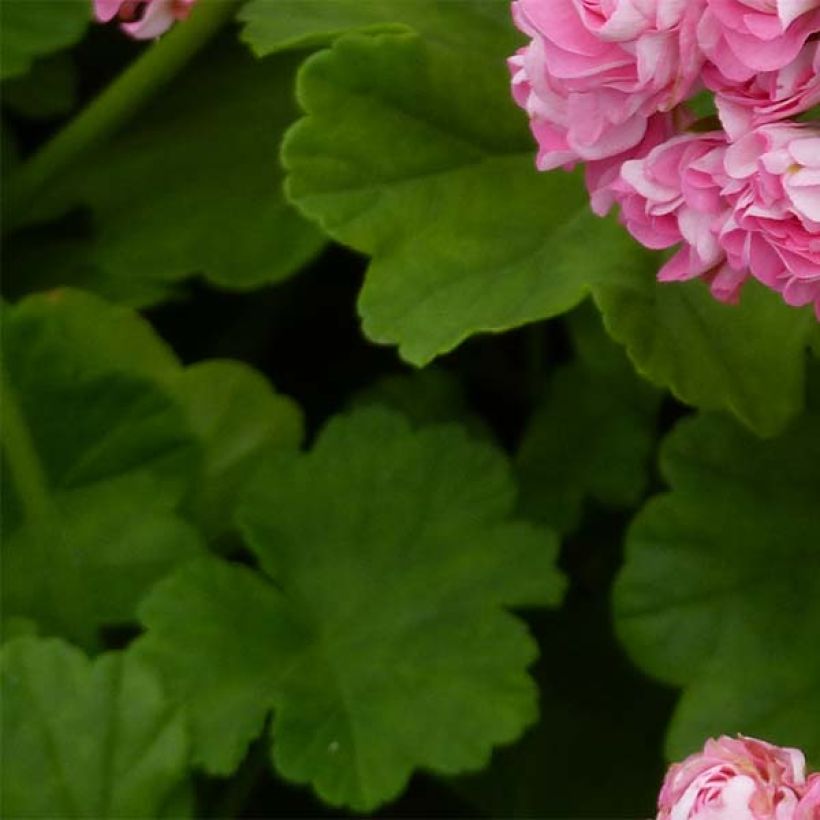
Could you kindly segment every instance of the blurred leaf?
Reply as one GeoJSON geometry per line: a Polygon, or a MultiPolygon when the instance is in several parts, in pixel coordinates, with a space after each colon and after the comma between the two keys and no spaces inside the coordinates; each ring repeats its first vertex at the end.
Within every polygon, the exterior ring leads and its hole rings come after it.
{"type": "Polygon", "coordinates": [[[650,453],[653,445],[660,394],[637,376],[623,353],[604,333],[594,310],[588,307],[571,315],[579,356],[577,360],[560,368],[553,377],[544,399],[536,409],[523,438],[516,460],[521,492],[520,507],[525,514],[565,532],[573,530],[578,524],[586,495],[612,507],[628,507],[637,504],[646,488],[650,453]]]}
{"type": "Polygon", "coordinates": [[[603,314],[606,327],[615,339],[625,345],[636,368],[647,378],[670,389],[680,400],[706,410],[729,410],[760,435],[771,435],[781,431],[803,406],[806,351],[815,323],[810,312],[787,307],[778,296],[752,280],[745,286],[739,307],[716,302],[702,282],[658,283],[651,274],[655,267],[597,285],[594,296],[603,314]]]}
{"type": "Polygon", "coordinates": [[[51,818],[91,818],[158,817],[165,801],[176,791],[186,772],[188,742],[182,721],[169,705],[154,671],[128,653],[112,653],[90,662],[80,651],[56,639],[41,640],[26,638],[7,643],[0,654],[2,668],[4,765],[0,770],[2,778],[2,813],[4,817],[51,818]]]}
{"type": "Polygon", "coordinates": [[[589,214],[586,193],[578,178],[564,174],[540,175],[533,168],[534,147],[524,118],[510,99],[507,75],[499,68],[515,44],[511,26],[494,24],[486,17],[494,46],[483,49],[432,36],[427,40],[412,35],[346,36],[305,63],[298,78],[298,97],[308,115],[288,132],[283,149],[290,198],[309,216],[318,221],[333,238],[373,256],[359,304],[365,331],[374,342],[398,343],[402,356],[421,365],[479,331],[500,331],[568,310],[584,296],[591,280],[619,267],[631,267],[643,253],[620,227],[589,214]]]}
{"type": "Polygon", "coordinates": [[[35,59],[70,46],[81,39],[91,18],[91,0],[2,0],[0,7],[0,79],[23,74],[29,70],[35,59]]]}
{"type": "Polygon", "coordinates": [[[668,736],[668,753],[674,759],[700,748],[706,736],[740,732],[803,749],[809,758],[820,763],[820,488],[820,415],[802,416],[779,438],[763,442],[721,416],[703,416],[680,424],[664,443],[661,465],[672,491],[651,500],[637,517],[628,536],[626,563],[616,588],[615,612],[619,634],[636,661],[653,676],[685,688],[668,736]]]}
{"type": "Polygon", "coordinates": [[[46,119],[67,115],[76,104],[78,78],[74,63],[67,54],[58,54],[35,62],[31,70],[25,75],[6,81],[2,87],[3,104],[26,117],[34,119],[46,119]]]}
{"type": "Polygon", "coordinates": [[[366,812],[399,793],[417,766],[448,774],[485,766],[492,746],[513,740],[536,716],[536,692],[525,670],[535,657],[535,648],[522,624],[503,610],[504,606],[556,604],[564,584],[554,566],[557,544],[549,532],[508,520],[514,504],[514,489],[505,459],[490,446],[471,440],[456,427],[433,427],[415,433],[401,417],[380,409],[366,409],[332,420],[309,455],[273,458],[252,484],[240,514],[241,529],[267,575],[212,560],[193,563],[162,582],[144,602],[140,615],[149,632],[139,644],[158,665],[192,716],[195,760],[214,773],[231,772],[273,707],[273,755],[278,771],[289,780],[311,784],[325,801],[366,812]]]}
{"type": "Polygon", "coordinates": [[[497,44],[499,36],[504,36],[512,46],[521,37],[511,28],[508,3],[504,0],[417,0],[410,2],[404,0],[278,0],[274,5],[267,0],[252,0],[243,6],[238,18],[246,23],[241,37],[257,55],[264,56],[284,49],[305,48],[329,45],[336,38],[352,31],[372,33],[415,31],[481,48],[488,43],[497,44]]]}
{"type": "Polygon", "coordinates": [[[291,399],[274,393],[264,377],[246,365],[228,360],[211,360],[185,368],[175,385],[175,392],[186,412],[193,430],[205,446],[205,463],[192,500],[193,511],[197,520],[212,538],[230,526],[239,490],[261,460],[280,449],[297,450],[303,437],[303,423],[301,411],[291,399]]]}
{"type": "Polygon", "coordinates": [[[433,366],[411,372],[386,376],[353,397],[352,407],[379,405],[399,411],[415,425],[421,426],[449,422],[459,422],[477,436],[492,439],[492,434],[484,420],[470,408],[462,386],[454,374],[442,368],[433,366]]]}
{"type": "Polygon", "coordinates": [[[296,113],[291,90],[296,59],[290,56],[257,61],[237,45],[218,44],[205,52],[118,135],[73,167],[38,203],[37,219],[58,215],[71,206],[84,204],[92,208],[94,234],[66,241],[49,253],[27,251],[25,243],[18,250],[14,275],[24,282],[42,275],[41,267],[68,283],[79,281],[108,295],[135,305],[156,300],[182,279],[200,273],[224,288],[249,289],[289,277],[315,254],[325,240],[283,200],[278,154],[279,138],[296,113]]]}

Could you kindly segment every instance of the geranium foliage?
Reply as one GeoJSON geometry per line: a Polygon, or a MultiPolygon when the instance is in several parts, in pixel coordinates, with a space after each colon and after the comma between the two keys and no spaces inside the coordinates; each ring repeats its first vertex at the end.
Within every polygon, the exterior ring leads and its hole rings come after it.
{"type": "MultiPolygon", "coordinates": [[[[815,799],[791,746],[820,767],[820,326],[810,304],[820,298],[817,105],[820,100],[820,9],[815,2],[558,0],[2,0],[0,26],[3,266],[0,448],[2,463],[0,815],[33,818],[376,816],[650,817],[665,767],[721,735],[759,736],[777,748],[735,739],[708,746],[741,779],[746,753],[783,761],[780,807],[815,799]]],[[[676,774],[699,767],[697,756],[670,774],[660,802],[661,820],[684,804],[676,774]]],[[[756,813],[774,786],[758,771],[756,813]]],[[[706,784],[704,801],[741,798],[706,784]]]]}

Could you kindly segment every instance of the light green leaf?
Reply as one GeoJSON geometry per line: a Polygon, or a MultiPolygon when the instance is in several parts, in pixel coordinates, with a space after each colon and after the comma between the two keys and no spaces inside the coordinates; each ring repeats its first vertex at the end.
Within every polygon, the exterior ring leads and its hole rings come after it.
{"type": "Polygon", "coordinates": [[[6,644],[0,653],[3,692],[2,717],[4,763],[0,771],[2,782],[2,815],[9,818],[103,818],[157,817],[185,776],[188,743],[183,723],[167,701],[155,672],[130,654],[112,653],[90,662],[80,651],[59,640],[22,638],[6,644]]]}
{"type": "Polygon", "coordinates": [[[0,5],[0,73],[2,79],[23,74],[28,71],[35,59],[70,46],[80,40],[91,18],[91,0],[4,0],[0,5]]]}
{"type": "Polygon", "coordinates": [[[297,451],[303,436],[303,421],[300,409],[291,399],[274,393],[263,376],[243,363],[224,360],[212,360],[185,368],[175,385],[175,392],[186,412],[193,430],[205,447],[205,462],[191,501],[193,513],[203,529],[213,537],[222,533],[230,524],[239,489],[261,459],[281,449],[297,451]]]}
{"type": "Polygon", "coordinates": [[[557,546],[552,534],[509,519],[514,503],[514,488],[505,459],[493,447],[471,440],[456,427],[436,427],[414,432],[403,418],[381,409],[366,409],[330,422],[310,454],[273,459],[254,481],[240,514],[241,530],[267,576],[211,559],[182,568],[154,590],[140,609],[147,630],[140,647],[161,668],[177,695],[188,704],[193,727],[195,759],[214,773],[231,771],[273,707],[273,757],[278,770],[286,779],[311,784],[325,801],[367,812],[400,792],[417,766],[448,774],[485,766],[492,746],[515,739],[536,715],[536,692],[525,671],[537,652],[522,623],[504,611],[503,606],[556,604],[564,584],[554,565],[557,546]]]}
{"type": "Polygon", "coordinates": [[[724,417],[709,415],[682,422],[664,443],[661,466],[672,491],[650,501],[634,522],[627,539],[626,562],[615,591],[615,616],[619,635],[636,661],[650,674],[685,689],[669,732],[667,748],[671,757],[678,758],[702,745],[705,736],[740,732],[803,749],[811,760],[820,761],[820,572],[820,415],[803,415],[778,439],[761,441],[724,417]]]}
{"type": "Polygon", "coordinates": [[[702,282],[678,283],[657,283],[654,279],[654,263],[595,287],[595,298],[611,336],[624,345],[638,371],[657,384],[668,387],[680,400],[706,410],[729,410],[760,435],[777,434],[799,412],[803,404],[806,351],[815,322],[810,313],[785,306],[780,297],[751,280],[745,287],[739,307],[716,302],[702,282]]]}
{"type": "Polygon", "coordinates": [[[646,487],[650,453],[655,435],[655,417],[661,395],[637,376],[621,350],[607,338],[593,309],[589,307],[570,316],[580,358],[556,371],[542,403],[535,409],[515,460],[521,488],[521,510],[529,516],[567,533],[578,525],[584,499],[589,496],[609,506],[628,507],[637,504],[646,487]]]}
{"type": "Polygon", "coordinates": [[[243,6],[238,18],[246,23],[241,37],[260,57],[285,49],[326,46],[339,36],[353,31],[367,33],[414,31],[450,41],[470,44],[475,48],[484,48],[489,43],[497,46],[500,37],[505,37],[512,50],[520,38],[510,24],[509,7],[506,0],[390,0],[278,0],[274,5],[267,0],[253,0],[243,6]]]}
{"type": "Polygon", "coordinates": [[[37,204],[39,219],[59,214],[71,205],[87,205],[92,211],[94,235],[68,239],[51,252],[29,248],[24,234],[12,258],[16,279],[34,283],[41,277],[62,283],[82,282],[107,296],[133,304],[155,301],[181,280],[199,273],[224,288],[249,289],[290,276],[317,252],[325,240],[284,201],[277,143],[296,113],[291,91],[296,60],[290,56],[257,61],[237,45],[221,43],[206,51],[118,135],[80,162],[37,204]]]}
{"type": "Polygon", "coordinates": [[[366,334],[376,342],[398,343],[402,356],[421,365],[479,331],[500,331],[568,310],[584,296],[592,279],[633,264],[643,254],[618,226],[589,214],[586,192],[577,176],[536,173],[533,166],[534,147],[524,117],[511,100],[503,60],[513,50],[506,22],[491,47],[479,49],[430,36],[428,40],[412,35],[347,36],[308,60],[298,75],[298,97],[308,115],[288,132],[283,149],[290,198],[309,216],[317,220],[333,238],[373,256],[359,304],[366,334]]]}

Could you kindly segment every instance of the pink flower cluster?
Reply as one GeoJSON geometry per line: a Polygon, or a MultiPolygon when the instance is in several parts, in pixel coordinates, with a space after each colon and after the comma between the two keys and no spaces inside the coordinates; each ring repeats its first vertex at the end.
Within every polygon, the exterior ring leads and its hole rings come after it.
{"type": "Polygon", "coordinates": [[[514,98],[527,111],[538,146],[537,167],[544,170],[584,163],[593,211],[601,215],[619,204],[623,223],[638,240],[651,249],[678,249],[660,271],[660,280],[706,279],[717,299],[736,302],[743,284],[751,275],[780,294],[790,306],[813,304],[820,319],[820,115],[795,119],[820,103],[820,0],[514,0],[512,17],[531,42],[509,60],[514,98]],[[696,94],[713,92],[718,117],[697,121],[686,104],[696,94]]]}
{"type": "Polygon", "coordinates": [[[196,0],[94,0],[95,17],[100,22],[106,23],[115,19],[119,21],[123,30],[133,38],[141,40],[156,38],[169,29],[175,22],[186,18],[196,0]]]}
{"type": "Polygon", "coordinates": [[[682,762],[671,766],[666,776],[659,796],[657,820],[820,820],[820,772],[806,777],[804,756],[798,749],[778,747],[760,740],[740,736],[736,739],[724,736],[716,740],[708,740],[702,752],[692,755],[682,762]]]}

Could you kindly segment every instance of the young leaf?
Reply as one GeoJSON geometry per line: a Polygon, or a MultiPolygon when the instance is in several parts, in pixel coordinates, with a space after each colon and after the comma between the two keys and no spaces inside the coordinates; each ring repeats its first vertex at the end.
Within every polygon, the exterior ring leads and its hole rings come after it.
{"type": "Polygon", "coordinates": [[[370,408],[331,421],[310,454],[272,459],[252,484],[240,513],[241,530],[267,576],[212,560],[193,563],[159,584],[140,609],[147,630],[140,647],[162,670],[179,698],[188,704],[193,726],[195,759],[213,772],[229,772],[237,765],[247,743],[260,731],[267,710],[274,708],[273,757],[279,772],[288,779],[311,784],[330,803],[366,812],[399,793],[417,766],[448,774],[484,766],[493,745],[514,740],[536,715],[535,690],[525,670],[535,657],[535,647],[522,624],[503,610],[505,606],[556,604],[564,584],[554,565],[557,546],[551,533],[509,520],[514,503],[514,489],[504,457],[488,445],[471,440],[454,425],[413,431],[404,419],[386,410],[370,408]]]}
{"type": "Polygon", "coordinates": [[[81,652],[60,640],[21,638],[7,643],[0,652],[3,691],[2,720],[4,762],[0,770],[3,817],[115,818],[164,816],[163,807],[178,789],[186,773],[188,742],[183,722],[166,699],[155,671],[128,653],[110,653],[90,662],[81,652]]]}
{"type": "Polygon", "coordinates": [[[535,410],[517,455],[516,463],[521,489],[521,508],[527,515],[551,525],[561,532],[572,531],[578,524],[584,499],[588,495],[607,505],[625,507],[637,504],[646,486],[650,451],[653,444],[655,418],[661,395],[637,376],[621,350],[607,338],[594,311],[590,308],[572,314],[571,323],[576,335],[579,359],[557,370],[544,401],[535,410]]]}
{"type": "Polygon", "coordinates": [[[626,564],[617,585],[614,603],[618,632],[636,661],[654,676],[685,688],[668,736],[668,753],[675,759],[700,747],[705,736],[739,732],[802,748],[810,759],[820,762],[820,652],[820,446],[820,415],[803,415],[779,438],[762,442],[724,417],[708,415],[681,423],[664,444],[661,465],[672,491],[651,500],[634,521],[627,540],[626,564]]]}
{"type": "Polygon", "coordinates": [[[91,6],[88,0],[10,0],[2,0],[2,23],[0,27],[0,79],[20,75],[28,71],[34,59],[71,46],[81,38],[91,18],[91,6]]]}
{"type": "Polygon", "coordinates": [[[651,270],[645,265],[621,277],[597,284],[594,294],[609,332],[616,340],[625,345],[636,368],[649,379],[670,389],[680,400],[706,410],[728,410],[760,435],[772,435],[782,430],[803,406],[806,349],[815,323],[810,313],[785,306],[779,296],[752,281],[745,286],[740,306],[726,305],[716,301],[702,283],[657,283],[651,270]]]}
{"type": "Polygon", "coordinates": [[[288,277],[317,252],[324,238],[283,200],[278,155],[279,138],[296,113],[291,91],[296,60],[290,56],[257,61],[236,44],[219,43],[207,51],[148,106],[125,130],[80,162],[38,204],[40,218],[56,214],[75,204],[91,207],[95,232],[91,238],[71,240],[48,254],[31,255],[23,243],[15,275],[24,281],[37,275],[43,267],[52,278],[56,269],[62,283],[85,282],[105,294],[133,304],[155,299],[180,280],[198,273],[225,287],[248,289],[288,277]]]}
{"type": "Polygon", "coordinates": [[[373,256],[359,304],[365,331],[375,342],[398,343],[405,359],[421,365],[478,331],[499,331],[566,311],[583,297],[592,278],[612,268],[631,267],[641,252],[619,227],[589,214],[586,194],[578,178],[564,174],[539,175],[534,169],[532,138],[512,102],[502,61],[513,49],[505,23],[491,48],[476,49],[437,37],[426,39],[412,35],[347,36],[306,62],[298,77],[298,97],[308,116],[288,131],[283,148],[290,198],[335,239],[373,256]]]}

